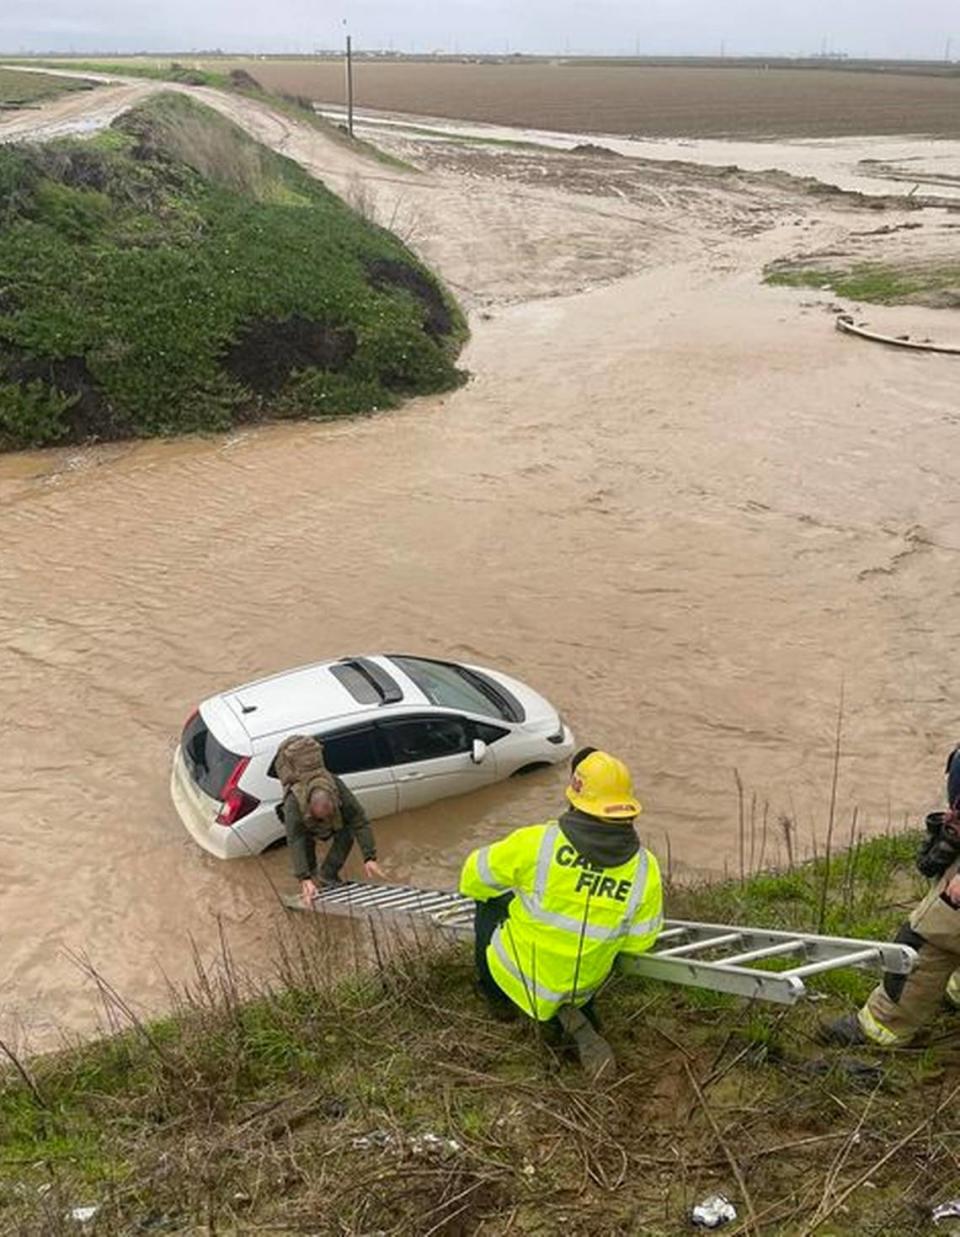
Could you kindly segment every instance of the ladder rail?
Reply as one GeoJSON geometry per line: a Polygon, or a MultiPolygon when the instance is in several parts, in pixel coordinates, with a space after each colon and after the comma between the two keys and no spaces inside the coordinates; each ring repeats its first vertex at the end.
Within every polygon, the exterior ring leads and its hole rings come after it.
{"type": "MultiPolygon", "coordinates": [[[[686,986],[695,986],[751,999],[791,1005],[806,996],[804,979],[843,967],[878,968],[897,974],[908,974],[916,962],[916,952],[908,946],[854,938],[832,937],[774,929],[667,919],[652,950],[642,955],[620,954],[616,964],[620,973],[686,986]],[[779,970],[756,969],[747,964],[789,959],[795,954],[794,964],[779,970]],[[709,960],[697,955],[713,952],[721,955],[709,960]],[[724,957],[722,951],[734,948],[724,957]]],[[[466,938],[473,934],[475,902],[455,891],[347,882],[320,891],[313,902],[312,911],[354,918],[395,917],[422,917],[445,934],[466,938]]],[[[304,909],[298,896],[284,897],[284,904],[293,909],[304,909]]]]}
{"type": "Polygon", "coordinates": [[[843,956],[863,950],[867,943],[877,951],[884,970],[899,974],[908,974],[915,962],[915,952],[908,947],[895,943],[872,941],[867,942],[862,938],[829,937],[806,933],[764,928],[743,927],[739,925],[722,925],[681,920],[667,920],[665,926],[686,928],[693,933],[721,933],[735,930],[741,933],[751,946],[755,944],[759,947],[764,945],[800,941],[821,958],[831,954],[843,956]]]}

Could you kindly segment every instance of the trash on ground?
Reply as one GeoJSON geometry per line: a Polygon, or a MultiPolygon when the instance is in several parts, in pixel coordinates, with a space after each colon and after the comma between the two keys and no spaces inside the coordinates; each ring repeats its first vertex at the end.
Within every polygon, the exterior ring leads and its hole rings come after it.
{"type": "Polygon", "coordinates": [[[449,1155],[459,1153],[462,1149],[461,1145],[456,1140],[440,1136],[433,1133],[426,1133],[408,1139],[410,1148],[415,1155],[449,1155]]]}
{"type": "Polygon", "coordinates": [[[693,1208],[691,1215],[692,1223],[697,1227],[711,1229],[716,1229],[729,1222],[737,1219],[737,1211],[733,1204],[723,1195],[716,1195],[707,1198],[693,1208]]]}
{"type": "Polygon", "coordinates": [[[446,1156],[456,1154],[463,1150],[462,1144],[453,1139],[444,1137],[430,1132],[405,1138],[383,1129],[376,1129],[367,1134],[353,1138],[351,1144],[354,1149],[363,1150],[407,1147],[414,1155],[425,1156],[446,1156]]]}
{"type": "Polygon", "coordinates": [[[99,1205],[83,1205],[74,1207],[68,1212],[66,1218],[71,1219],[81,1224],[87,1224],[95,1218],[100,1209],[99,1205]]]}
{"type": "Polygon", "coordinates": [[[932,1219],[935,1225],[939,1225],[942,1221],[950,1219],[956,1219],[960,1220],[960,1198],[938,1205],[932,1209],[932,1219]]]}

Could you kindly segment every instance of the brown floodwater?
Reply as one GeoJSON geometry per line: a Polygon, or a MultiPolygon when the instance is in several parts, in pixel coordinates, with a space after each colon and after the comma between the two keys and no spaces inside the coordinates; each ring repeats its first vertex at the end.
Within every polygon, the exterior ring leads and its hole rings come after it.
{"type": "MultiPolygon", "coordinates": [[[[268,964],[280,915],[268,882],[291,885],[286,854],[224,864],[190,842],[167,797],[168,764],[182,721],[205,695],[263,673],[353,651],[399,648],[497,665],[537,686],[559,706],[583,742],[609,746],[630,763],[647,808],[641,831],[680,876],[711,876],[739,866],[734,769],[770,811],[764,862],[778,859],[778,814],[797,820],[801,851],[825,831],[838,695],[845,697],[838,826],[845,837],[855,804],[863,830],[874,832],[937,799],[943,749],[958,737],[952,675],[960,626],[957,590],[960,502],[952,461],[958,437],[957,360],[876,348],[836,335],[826,313],[792,292],[761,288],[748,242],[580,295],[503,307],[477,322],[464,361],[475,377],[454,396],[418,401],[397,414],[339,424],[266,427],[225,437],[8,456],[0,460],[0,1030],[42,1047],[62,1028],[87,1032],[95,1021],[93,994],[69,954],[82,950],[139,1009],[157,1010],[191,969],[191,938],[204,956],[216,951],[219,917],[237,956],[254,967],[268,964]]],[[[383,865],[394,878],[449,886],[467,849],[509,827],[548,817],[560,803],[562,775],[549,772],[377,824],[383,865]]]]}

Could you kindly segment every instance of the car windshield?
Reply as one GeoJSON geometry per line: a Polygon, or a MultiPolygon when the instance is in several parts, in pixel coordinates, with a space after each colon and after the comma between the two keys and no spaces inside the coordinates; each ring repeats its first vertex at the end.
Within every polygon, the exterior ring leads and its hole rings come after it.
{"type": "Polygon", "coordinates": [[[473,671],[453,664],[408,657],[395,656],[390,659],[410,677],[431,703],[440,706],[506,720],[518,721],[509,702],[490,681],[473,671]]]}

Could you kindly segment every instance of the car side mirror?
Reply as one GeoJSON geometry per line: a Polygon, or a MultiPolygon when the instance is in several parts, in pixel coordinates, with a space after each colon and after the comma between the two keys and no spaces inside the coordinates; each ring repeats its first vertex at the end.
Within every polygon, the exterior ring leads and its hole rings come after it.
{"type": "Polygon", "coordinates": [[[487,752],[487,744],[482,740],[476,738],[473,742],[471,756],[473,763],[478,765],[484,762],[487,752]]]}

